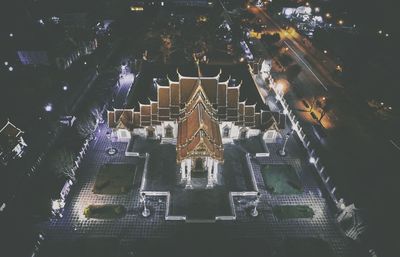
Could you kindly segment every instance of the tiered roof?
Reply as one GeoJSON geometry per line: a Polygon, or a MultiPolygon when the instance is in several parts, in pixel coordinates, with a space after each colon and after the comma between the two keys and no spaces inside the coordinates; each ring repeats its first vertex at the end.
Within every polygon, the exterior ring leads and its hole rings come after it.
{"type": "Polygon", "coordinates": [[[188,157],[197,156],[209,156],[220,161],[223,161],[223,146],[218,121],[215,117],[215,111],[208,100],[200,80],[199,80],[197,85],[193,91],[189,100],[182,112],[183,117],[178,120],[177,159],[180,161],[188,157]]]}
{"type": "Polygon", "coordinates": [[[183,76],[177,72],[178,77],[177,81],[168,80],[168,85],[156,85],[156,95],[148,98],[149,102],[145,104],[143,101],[131,109],[122,110],[118,109],[108,112],[108,125],[112,128],[126,128],[130,130],[137,128],[151,126],[160,125],[162,121],[174,121],[181,117],[186,104],[192,96],[196,89],[198,84],[200,84],[205,98],[215,113],[214,117],[220,121],[231,121],[240,126],[244,126],[258,129],[267,130],[275,123],[279,125],[285,125],[281,121],[279,113],[271,112],[258,95],[258,91],[254,89],[254,85],[246,85],[246,88],[242,88],[242,82],[230,84],[230,76],[225,80],[221,81],[220,77],[221,71],[217,75],[208,77],[202,76],[193,77],[183,76]]]}

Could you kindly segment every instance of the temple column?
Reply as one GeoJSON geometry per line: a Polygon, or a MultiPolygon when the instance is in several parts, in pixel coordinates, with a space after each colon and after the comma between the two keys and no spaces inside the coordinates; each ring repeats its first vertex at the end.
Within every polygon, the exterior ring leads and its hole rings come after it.
{"type": "Polygon", "coordinates": [[[214,165],[213,170],[213,179],[216,184],[218,181],[218,161],[216,160],[213,161],[213,167],[214,165]]]}
{"type": "Polygon", "coordinates": [[[180,171],[181,173],[181,181],[185,180],[186,178],[186,164],[185,160],[182,160],[181,163],[180,171]]]}
{"type": "Polygon", "coordinates": [[[191,161],[192,163],[191,159],[186,159],[186,166],[187,170],[186,179],[186,184],[185,188],[187,189],[191,189],[192,188],[191,179],[191,161]]]}
{"type": "Polygon", "coordinates": [[[212,170],[213,166],[212,164],[213,160],[211,158],[207,157],[207,165],[208,173],[207,180],[207,184],[206,188],[212,188],[213,186],[213,177],[212,170]]]}

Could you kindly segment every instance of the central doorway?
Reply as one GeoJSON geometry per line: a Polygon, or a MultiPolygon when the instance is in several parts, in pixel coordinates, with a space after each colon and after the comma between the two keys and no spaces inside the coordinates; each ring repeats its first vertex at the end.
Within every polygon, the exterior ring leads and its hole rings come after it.
{"type": "Polygon", "coordinates": [[[194,168],[192,173],[192,177],[195,178],[202,178],[206,176],[207,172],[206,173],[206,168],[204,164],[204,159],[200,157],[199,157],[195,159],[194,164],[194,168]]]}
{"type": "Polygon", "coordinates": [[[195,167],[194,171],[197,172],[201,172],[205,171],[204,163],[202,158],[196,158],[195,163],[195,167]]]}

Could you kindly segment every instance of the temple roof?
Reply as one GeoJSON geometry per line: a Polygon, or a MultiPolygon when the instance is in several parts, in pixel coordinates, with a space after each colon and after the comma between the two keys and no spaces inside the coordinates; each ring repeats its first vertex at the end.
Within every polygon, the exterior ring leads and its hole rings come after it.
{"type": "Polygon", "coordinates": [[[174,121],[185,118],[189,112],[193,111],[200,101],[210,116],[220,121],[228,121],[233,122],[238,126],[244,126],[263,130],[267,130],[274,125],[285,126],[284,116],[270,111],[263,101],[248,71],[246,66],[232,65],[223,67],[224,73],[219,67],[207,65],[202,67],[185,67],[173,70],[147,64],[139,75],[128,98],[128,103],[124,110],[118,109],[108,112],[108,119],[109,127],[116,128],[125,128],[129,130],[136,128],[159,125],[164,121],[174,121]],[[235,74],[236,79],[231,79],[230,72],[235,74]],[[153,68],[150,73],[144,71],[151,67],[153,68]],[[165,70],[161,74],[159,70],[165,70]]]}
{"type": "Polygon", "coordinates": [[[217,119],[213,115],[214,111],[209,103],[207,103],[207,98],[205,97],[204,90],[199,83],[194,90],[184,110],[185,116],[178,121],[178,131],[177,148],[178,154],[177,159],[179,161],[191,156],[201,155],[205,155],[221,161],[223,160],[223,147],[222,140],[217,119]]]}

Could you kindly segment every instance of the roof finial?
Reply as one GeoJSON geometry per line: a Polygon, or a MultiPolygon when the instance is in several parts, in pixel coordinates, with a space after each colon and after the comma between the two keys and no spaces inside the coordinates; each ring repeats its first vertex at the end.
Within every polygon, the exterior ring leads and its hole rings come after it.
{"type": "Polygon", "coordinates": [[[201,76],[202,77],[201,69],[200,68],[199,63],[199,59],[197,58],[196,57],[195,53],[193,53],[193,57],[197,67],[198,74],[199,80],[201,76]]]}

